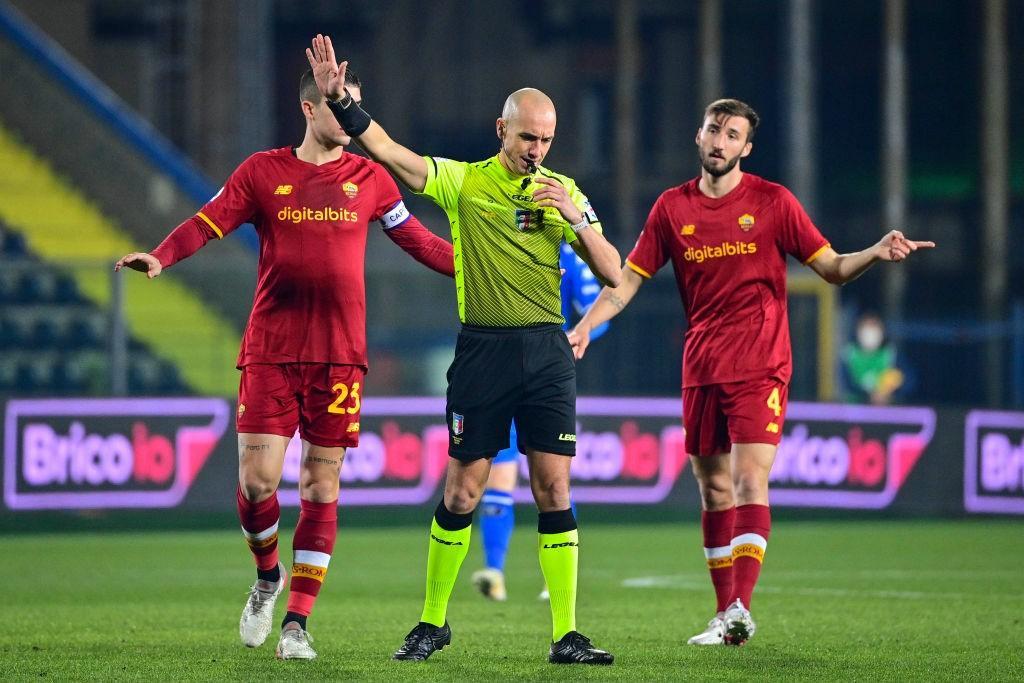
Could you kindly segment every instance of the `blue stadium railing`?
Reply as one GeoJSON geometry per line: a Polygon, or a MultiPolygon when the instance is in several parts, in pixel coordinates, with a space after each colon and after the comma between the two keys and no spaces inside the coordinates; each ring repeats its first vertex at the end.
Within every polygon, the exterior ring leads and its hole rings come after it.
{"type": "MultiPolygon", "coordinates": [[[[176,183],[183,193],[200,205],[206,202],[218,189],[194,164],[147,121],[133,110],[113,91],[84,67],[57,43],[37,28],[8,3],[0,1],[0,31],[30,59],[42,67],[75,98],[82,103],[144,157],[176,183]]],[[[254,250],[258,249],[258,239],[251,227],[239,231],[242,241],[254,250]]]]}

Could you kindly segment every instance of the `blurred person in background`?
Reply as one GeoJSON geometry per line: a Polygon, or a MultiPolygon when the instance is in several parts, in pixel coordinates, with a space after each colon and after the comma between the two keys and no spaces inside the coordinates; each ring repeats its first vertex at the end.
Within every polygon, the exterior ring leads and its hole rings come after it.
{"type": "Polygon", "coordinates": [[[917,249],[935,246],[932,242],[909,241],[898,229],[886,233],[879,242],[857,253],[837,254],[787,188],[741,171],[741,160],[749,155],[760,118],[748,104],[732,99],[721,99],[709,104],[695,138],[701,169],[699,177],[664,192],[656,201],[622,272],[622,284],[604,288],[597,301],[569,335],[578,359],[585,354],[592,330],[621,312],[647,280],[670,259],[689,324],[684,343],[682,403],[686,448],[701,494],[704,551],[716,597],[716,613],[705,631],[688,640],[694,645],[743,644],[754,634],[756,627],[749,610],[771,528],[768,491],[769,475],[782,434],[792,367],[786,295],[787,254],[795,257],[829,283],[842,285],[858,277],[878,261],[901,262],[917,249]]]}
{"type": "MultiPolygon", "coordinates": [[[[358,446],[363,378],[367,368],[364,263],[369,221],[379,221],[387,236],[412,256],[437,272],[453,276],[453,246],[424,228],[407,210],[393,178],[379,164],[344,150],[351,142],[326,105],[310,70],[299,79],[299,102],[307,125],[301,145],[258,152],[244,161],[203,209],[177,227],[152,253],[129,253],[114,265],[144,272],[152,279],[214,239],[221,239],[248,221],[254,222],[260,243],[255,296],[236,365],[241,371],[237,415],[239,478],[236,499],[242,531],[256,563],[257,575],[240,618],[239,633],[244,646],[260,647],[272,629],[274,605],[289,579],[278,552],[279,488],[287,445],[297,430],[301,438],[300,513],[293,540],[293,559],[287,609],[275,655],[280,659],[312,659],[316,657],[306,625],[328,570],[336,539],[339,478],[345,449],[358,446]]],[[[361,83],[352,73],[346,82],[355,99],[361,97],[361,83]]]]}
{"type": "Polygon", "coordinates": [[[507,446],[510,426],[515,419],[519,448],[527,454],[533,493],[538,507],[538,556],[551,595],[552,641],[548,656],[549,663],[610,665],[614,658],[576,630],[575,616],[578,557],[577,523],[570,507],[569,467],[575,452],[575,364],[564,330],[559,297],[559,249],[564,238],[604,284],[617,285],[622,264],[617,250],[604,238],[596,214],[573,180],[541,166],[555,135],[556,113],[551,99],[537,89],[525,88],[510,94],[495,125],[501,148],[494,157],[473,163],[421,156],[396,142],[358,104],[343,83],[347,62],[338,63],[330,39],[318,34],[306,52],[321,89],[342,126],[371,157],[379,161],[411,189],[432,199],[448,214],[455,249],[456,289],[461,328],[448,378],[446,416],[449,432],[449,459],[444,494],[435,511],[429,532],[425,602],[419,621],[393,656],[397,660],[422,661],[452,642],[446,617],[448,602],[471,539],[472,514],[482,498],[493,457],[507,446]]]}
{"type": "Polygon", "coordinates": [[[894,399],[906,386],[906,374],[897,366],[896,349],[888,340],[883,320],[875,313],[864,313],[857,321],[853,339],[842,349],[842,367],[848,398],[851,402],[884,405],[892,403],[894,399]]]}
{"type": "MultiPolygon", "coordinates": [[[[513,494],[518,478],[520,452],[515,425],[513,421],[508,447],[499,452],[493,460],[482,500],[480,525],[485,567],[472,574],[472,582],[484,597],[501,602],[507,599],[504,569],[508,549],[515,523],[513,494]]],[[[570,320],[577,319],[587,311],[600,293],[601,286],[585,263],[568,244],[563,243],[560,252],[560,267],[564,272],[561,284],[562,315],[566,321],[562,329],[569,329],[570,320]]],[[[591,332],[591,339],[597,339],[609,326],[605,324],[591,332]]],[[[539,599],[549,599],[549,592],[545,585],[539,599]]],[[[574,515],[577,507],[571,505],[574,515]]]]}

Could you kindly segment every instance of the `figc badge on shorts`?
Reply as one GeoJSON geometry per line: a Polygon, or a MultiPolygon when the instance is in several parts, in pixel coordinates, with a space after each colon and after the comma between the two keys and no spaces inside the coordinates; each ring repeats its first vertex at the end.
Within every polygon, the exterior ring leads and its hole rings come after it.
{"type": "Polygon", "coordinates": [[[452,413],[452,428],[453,434],[457,435],[461,435],[464,430],[464,416],[457,413],[452,413]]]}

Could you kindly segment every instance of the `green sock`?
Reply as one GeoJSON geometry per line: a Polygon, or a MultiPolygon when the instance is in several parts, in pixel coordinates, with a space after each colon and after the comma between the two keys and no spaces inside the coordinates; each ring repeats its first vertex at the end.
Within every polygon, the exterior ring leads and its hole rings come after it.
{"type": "Polygon", "coordinates": [[[574,529],[566,532],[551,534],[540,533],[538,546],[541,569],[548,586],[553,624],[553,641],[557,642],[569,632],[576,630],[575,610],[577,583],[578,553],[578,531],[574,529]]]}
{"type": "Polygon", "coordinates": [[[471,536],[471,526],[455,531],[451,531],[441,528],[436,519],[432,520],[427,564],[426,595],[421,621],[438,626],[444,626],[448,601],[462,563],[467,554],[471,536]]]}

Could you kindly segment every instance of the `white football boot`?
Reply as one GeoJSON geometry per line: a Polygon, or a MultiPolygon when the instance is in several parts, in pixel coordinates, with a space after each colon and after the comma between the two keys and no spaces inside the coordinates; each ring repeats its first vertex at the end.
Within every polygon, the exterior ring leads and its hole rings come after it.
{"type": "Polygon", "coordinates": [[[709,621],[706,629],[702,632],[688,639],[687,644],[692,645],[719,645],[724,644],[725,628],[725,622],[722,615],[716,615],[713,619],[709,621]]]}
{"type": "Polygon", "coordinates": [[[291,622],[282,630],[279,642],[275,653],[277,658],[282,660],[293,659],[311,660],[316,658],[317,654],[312,647],[313,640],[309,633],[300,627],[297,623],[291,622]]]}
{"type": "Polygon", "coordinates": [[[752,618],[750,613],[744,606],[742,600],[738,599],[729,606],[724,613],[725,628],[724,643],[731,645],[742,645],[753,636],[756,631],[756,625],[752,618]]]}
{"type": "Polygon", "coordinates": [[[248,647],[259,647],[264,643],[272,628],[274,606],[278,598],[287,582],[288,575],[283,563],[279,562],[280,579],[272,591],[264,591],[259,588],[260,582],[254,583],[250,590],[248,598],[239,622],[239,632],[242,643],[248,647]]]}
{"type": "Polygon", "coordinates": [[[502,602],[507,600],[507,593],[503,574],[500,570],[492,568],[486,568],[474,572],[472,576],[472,583],[484,597],[495,601],[502,602]]]}

